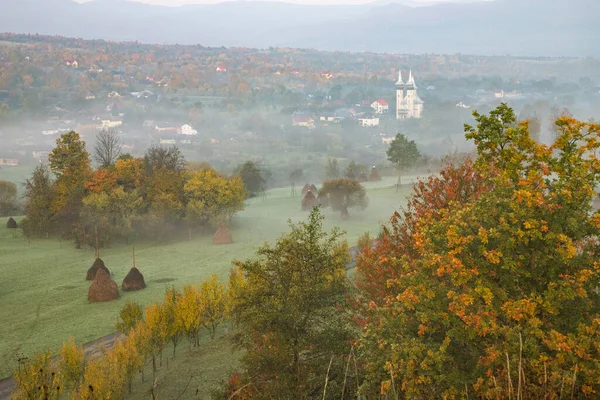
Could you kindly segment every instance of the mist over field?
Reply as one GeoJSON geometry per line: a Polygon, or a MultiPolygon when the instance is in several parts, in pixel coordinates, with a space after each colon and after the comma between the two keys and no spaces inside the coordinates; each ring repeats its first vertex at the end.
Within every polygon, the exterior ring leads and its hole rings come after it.
{"type": "Polygon", "coordinates": [[[0,322],[0,399],[197,399],[556,398],[596,398],[599,391],[600,292],[600,241],[600,47],[597,43],[600,2],[589,0],[445,0],[309,1],[3,0],[0,17],[0,322]]]}

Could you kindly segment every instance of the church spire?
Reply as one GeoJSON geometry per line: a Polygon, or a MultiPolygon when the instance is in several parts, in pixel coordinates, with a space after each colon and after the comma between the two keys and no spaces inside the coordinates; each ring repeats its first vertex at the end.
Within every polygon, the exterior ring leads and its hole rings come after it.
{"type": "Polygon", "coordinates": [[[404,82],[402,80],[402,72],[403,71],[399,70],[399,74],[398,81],[394,84],[397,86],[404,86],[404,82]]]}
{"type": "Polygon", "coordinates": [[[407,82],[407,85],[414,87],[414,89],[418,89],[417,88],[413,75],[412,77],[412,70],[410,70],[409,74],[409,78],[407,82]]]}

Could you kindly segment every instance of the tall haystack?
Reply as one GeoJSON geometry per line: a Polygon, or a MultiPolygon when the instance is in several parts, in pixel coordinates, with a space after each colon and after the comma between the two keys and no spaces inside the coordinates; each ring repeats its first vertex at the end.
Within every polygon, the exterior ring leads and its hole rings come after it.
{"type": "Polygon", "coordinates": [[[222,244],[231,244],[233,243],[232,234],[228,228],[224,225],[220,225],[213,237],[213,244],[221,245],[222,244]]]}
{"type": "Polygon", "coordinates": [[[317,201],[318,205],[325,208],[325,207],[329,207],[330,203],[329,198],[327,194],[323,192],[320,192],[317,198],[317,201]]]}
{"type": "Polygon", "coordinates": [[[308,193],[307,192],[311,190],[311,187],[307,182],[303,187],[301,192],[302,196],[304,196],[308,193]]]}
{"type": "Polygon", "coordinates": [[[304,197],[301,204],[302,204],[302,210],[305,211],[309,211],[313,209],[314,207],[318,206],[318,202],[313,192],[309,190],[304,197]]]}
{"type": "Polygon", "coordinates": [[[93,264],[88,270],[86,276],[86,280],[90,280],[88,281],[94,280],[97,274],[97,271],[101,269],[105,271],[107,273],[106,274],[110,276],[110,272],[106,266],[105,265],[102,259],[98,258],[96,258],[93,264]]]}
{"type": "Polygon", "coordinates": [[[319,192],[317,187],[313,184],[311,184],[309,190],[315,195],[319,192]]]}
{"type": "Polygon", "coordinates": [[[105,302],[114,300],[119,298],[119,294],[118,287],[115,281],[102,269],[98,269],[98,271],[92,283],[89,288],[88,293],[88,301],[93,302],[105,302]]]}
{"type": "Polygon", "coordinates": [[[368,180],[371,181],[380,181],[381,179],[381,178],[377,169],[375,166],[373,166],[370,172],[370,174],[368,180]]]}
{"type": "Polygon", "coordinates": [[[368,177],[365,172],[361,172],[359,175],[357,180],[360,182],[367,182],[369,180],[368,177]]]}
{"type": "Polygon", "coordinates": [[[16,221],[11,217],[10,217],[7,222],[7,228],[12,229],[17,229],[18,226],[16,221]]]}
{"type": "Polygon", "coordinates": [[[122,291],[134,291],[144,289],[146,286],[143,274],[135,267],[132,267],[131,269],[124,279],[122,285],[122,291]]]}

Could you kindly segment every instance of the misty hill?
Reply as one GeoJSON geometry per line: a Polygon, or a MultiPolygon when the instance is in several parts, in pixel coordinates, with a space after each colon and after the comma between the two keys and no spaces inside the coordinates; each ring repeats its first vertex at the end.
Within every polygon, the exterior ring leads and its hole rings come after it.
{"type": "Polygon", "coordinates": [[[381,1],[361,6],[309,6],[275,2],[249,1],[231,2],[212,5],[192,5],[180,7],[162,7],[120,0],[97,0],[81,4],[68,0],[6,0],[0,19],[0,28],[5,32],[34,33],[125,41],[137,40],[145,43],[200,44],[208,46],[279,47],[298,47],[328,50],[386,52],[401,53],[453,53],[567,56],[600,56],[600,48],[594,39],[600,35],[600,28],[594,19],[600,12],[600,4],[595,0],[500,0],[485,2],[463,2],[440,4],[422,7],[409,7],[410,1],[381,1]]]}

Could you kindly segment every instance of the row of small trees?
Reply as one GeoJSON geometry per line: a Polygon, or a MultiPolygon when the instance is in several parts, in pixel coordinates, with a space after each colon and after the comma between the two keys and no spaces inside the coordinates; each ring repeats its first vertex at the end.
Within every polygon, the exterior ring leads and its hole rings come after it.
{"type": "Polygon", "coordinates": [[[229,310],[229,293],[233,294],[241,283],[241,276],[233,270],[228,292],[215,276],[199,285],[185,285],[181,292],[171,288],[166,291],[162,303],[153,303],[144,309],[138,304],[133,302],[125,305],[120,312],[116,328],[124,335],[100,358],[87,361],[82,347],[76,345],[72,339],[64,345],[56,357],[49,353],[40,353],[29,359],[21,360],[15,375],[16,389],[15,398],[20,399],[42,398],[47,399],[63,398],[68,394],[73,399],[115,399],[124,398],[127,391],[131,391],[132,380],[139,373],[143,374],[144,367],[148,362],[152,363],[153,376],[158,368],[157,364],[162,364],[163,353],[170,342],[173,347],[173,356],[176,355],[177,344],[187,338],[193,346],[199,346],[199,334],[204,328],[214,339],[217,327],[224,321],[229,310]]]}
{"type": "Polygon", "coordinates": [[[73,239],[78,247],[85,243],[94,244],[97,231],[102,245],[117,237],[128,237],[135,233],[158,239],[172,236],[176,230],[187,229],[190,233],[227,223],[237,211],[243,209],[246,192],[244,184],[239,176],[226,177],[205,164],[195,171],[186,169],[187,163],[178,148],[150,147],[143,158],[134,158],[130,156],[96,149],[97,157],[101,162],[100,169],[92,170],[90,157],[80,136],[75,131],[61,135],[49,157],[49,170],[44,166],[38,167],[26,184],[25,219],[22,226],[27,236],[44,236],[56,234],[73,239]]]}

